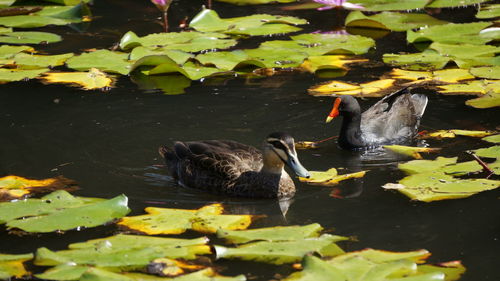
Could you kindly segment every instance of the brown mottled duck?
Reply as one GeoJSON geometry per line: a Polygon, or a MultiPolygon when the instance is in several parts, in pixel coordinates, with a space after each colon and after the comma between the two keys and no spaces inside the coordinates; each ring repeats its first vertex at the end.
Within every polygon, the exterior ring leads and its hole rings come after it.
{"type": "Polygon", "coordinates": [[[269,135],[264,142],[262,152],[251,146],[228,140],[208,140],[204,141],[176,142],[172,148],[163,146],[159,147],[159,152],[165,160],[169,173],[181,185],[236,197],[271,198],[288,198],[293,196],[296,190],[293,180],[284,169],[285,165],[291,168],[298,177],[309,177],[309,173],[301,164],[298,159],[294,144],[294,140],[289,134],[277,132],[269,135]]]}

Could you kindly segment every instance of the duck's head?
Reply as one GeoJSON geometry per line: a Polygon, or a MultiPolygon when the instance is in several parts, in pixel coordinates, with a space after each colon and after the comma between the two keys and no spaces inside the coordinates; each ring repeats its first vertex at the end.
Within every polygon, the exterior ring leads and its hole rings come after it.
{"type": "Polygon", "coordinates": [[[347,113],[359,113],[360,109],[359,104],[354,97],[350,96],[341,96],[334,99],[334,102],[332,110],[331,110],[326,119],[326,123],[330,122],[335,118],[340,115],[344,115],[347,113]]]}
{"type": "Polygon", "coordinates": [[[292,138],[288,133],[276,132],[270,134],[266,139],[264,145],[264,158],[265,165],[268,165],[270,167],[274,166],[282,168],[284,164],[291,168],[297,176],[306,178],[311,177],[309,173],[302,165],[299,161],[295,148],[293,136],[292,138]]]}

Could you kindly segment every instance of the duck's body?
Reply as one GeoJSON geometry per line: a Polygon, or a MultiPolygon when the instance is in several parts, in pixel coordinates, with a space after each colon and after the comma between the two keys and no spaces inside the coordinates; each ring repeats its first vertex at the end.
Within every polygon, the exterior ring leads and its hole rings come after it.
{"type": "Polygon", "coordinates": [[[269,135],[265,143],[263,152],[251,146],[228,140],[219,140],[184,142],[176,142],[172,148],[160,147],[160,153],[165,159],[170,174],[182,185],[205,190],[215,193],[241,197],[276,198],[292,197],[295,193],[295,186],[293,181],[284,169],[285,164],[291,167],[299,176],[307,177],[309,173],[299,164],[295,150],[293,140],[290,136],[282,133],[274,133],[269,135]]]}
{"type": "Polygon", "coordinates": [[[343,96],[336,99],[334,108],[327,119],[327,122],[339,115],[343,116],[342,125],[338,141],[340,147],[352,150],[368,149],[389,144],[399,144],[411,141],[415,136],[422,116],[425,110],[427,103],[427,96],[419,94],[410,94],[406,88],[385,97],[367,110],[362,113],[358,102],[352,96],[343,96]]]}

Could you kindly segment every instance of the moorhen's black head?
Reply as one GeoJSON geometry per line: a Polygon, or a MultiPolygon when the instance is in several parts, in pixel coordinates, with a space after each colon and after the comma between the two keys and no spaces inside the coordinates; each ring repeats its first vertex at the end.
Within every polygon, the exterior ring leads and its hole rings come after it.
{"type": "Polygon", "coordinates": [[[334,118],[340,115],[351,114],[360,114],[361,110],[359,104],[355,98],[351,96],[341,96],[336,98],[335,98],[333,107],[326,119],[326,123],[327,123],[331,122],[334,118]]]}

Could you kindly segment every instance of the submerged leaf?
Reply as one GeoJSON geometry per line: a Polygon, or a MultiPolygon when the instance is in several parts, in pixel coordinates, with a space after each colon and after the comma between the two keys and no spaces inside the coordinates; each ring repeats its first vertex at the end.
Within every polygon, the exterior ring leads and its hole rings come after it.
{"type": "Polygon", "coordinates": [[[397,153],[405,155],[412,157],[416,159],[422,159],[422,157],[419,153],[433,153],[437,152],[441,150],[441,148],[418,147],[414,147],[398,145],[384,145],[383,147],[397,153]]]}
{"type": "Polygon", "coordinates": [[[382,29],[386,29],[394,31],[403,31],[428,26],[438,25],[447,23],[448,22],[436,19],[426,14],[414,13],[384,12],[368,16],[364,15],[362,11],[352,11],[347,17],[345,21],[345,26],[371,28],[382,29]]]}
{"type": "Polygon", "coordinates": [[[21,278],[29,274],[22,263],[33,258],[33,254],[10,255],[8,254],[0,254],[0,280],[9,280],[12,278],[21,278]]]}
{"type": "MultiPolygon", "coordinates": [[[[76,183],[72,180],[67,179],[61,176],[59,177],[51,178],[40,180],[32,180],[21,177],[10,175],[12,176],[8,176],[0,178],[0,201],[7,201],[5,200],[20,198],[28,194],[32,193],[52,191],[62,189],[70,190],[76,188],[76,183]]],[[[2,216],[0,213],[0,223],[2,220],[2,216]]]]}
{"type": "Polygon", "coordinates": [[[238,244],[259,240],[270,241],[270,242],[277,241],[290,241],[314,237],[318,237],[323,229],[318,223],[301,226],[280,226],[237,231],[229,230],[223,230],[221,229],[217,231],[217,237],[222,238],[231,243],[238,244]]]}
{"type": "Polygon", "coordinates": [[[149,214],[145,215],[123,218],[118,224],[133,230],[143,232],[149,234],[179,234],[184,232],[188,229],[192,229],[198,231],[206,233],[214,233],[219,229],[226,229],[233,230],[246,229],[250,224],[252,220],[252,216],[248,215],[226,215],[222,214],[224,208],[219,204],[211,204],[196,210],[173,209],[148,207],[144,210],[149,214]]]}
{"type": "Polygon", "coordinates": [[[254,261],[263,262],[280,265],[286,263],[291,263],[299,261],[308,253],[315,252],[322,256],[335,256],[345,253],[335,243],[339,241],[345,240],[345,237],[324,234],[317,238],[311,238],[299,239],[292,241],[282,241],[270,242],[266,241],[258,242],[254,242],[242,245],[236,248],[229,248],[215,245],[215,247],[217,258],[249,260],[254,261]]]}
{"type": "Polygon", "coordinates": [[[41,78],[44,82],[49,83],[62,83],[75,84],[81,86],[84,90],[102,89],[112,87],[113,80],[104,73],[95,68],[91,68],[88,72],[54,72],[46,73],[44,77],[41,78]]]}

